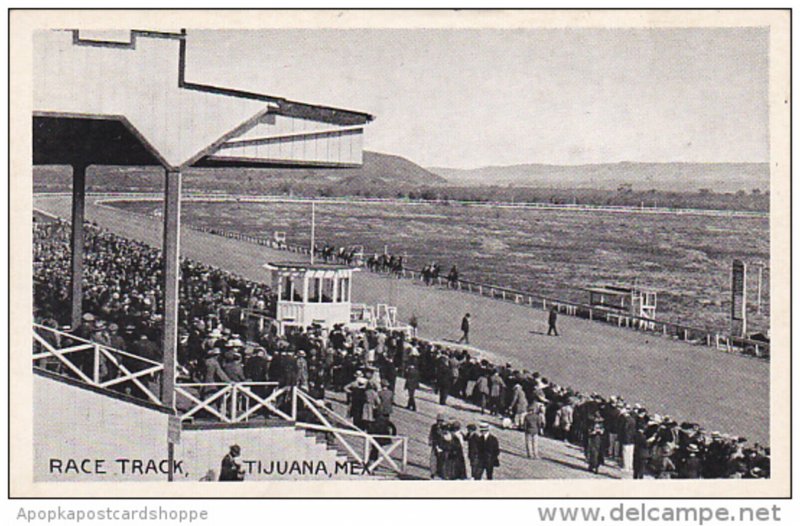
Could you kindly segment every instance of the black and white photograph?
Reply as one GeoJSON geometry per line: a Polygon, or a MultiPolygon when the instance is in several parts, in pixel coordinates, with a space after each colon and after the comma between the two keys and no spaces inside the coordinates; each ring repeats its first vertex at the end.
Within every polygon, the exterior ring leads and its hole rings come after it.
{"type": "Polygon", "coordinates": [[[427,11],[255,12],[246,22],[210,12],[67,13],[63,18],[22,11],[11,17],[11,82],[25,74],[12,99],[11,183],[11,307],[11,404],[12,495],[89,495],[226,496],[318,495],[393,496],[786,496],[789,492],[789,11],[427,11]],[[27,51],[16,66],[15,37],[27,51]]]}

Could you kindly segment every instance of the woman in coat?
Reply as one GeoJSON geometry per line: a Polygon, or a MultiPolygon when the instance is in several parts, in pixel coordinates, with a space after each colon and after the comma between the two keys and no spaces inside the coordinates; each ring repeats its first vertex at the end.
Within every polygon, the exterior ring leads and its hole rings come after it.
{"type": "Polygon", "coordinates": [[[466,479],[466,467],[464,453],[461,441],[455,434],[454,429],[451,425],[447,425],[444,429],[440,438],[438,455],[439,459],[438,463],[439,471],[438,475],[444,480],[462,480],[466,479]]]}

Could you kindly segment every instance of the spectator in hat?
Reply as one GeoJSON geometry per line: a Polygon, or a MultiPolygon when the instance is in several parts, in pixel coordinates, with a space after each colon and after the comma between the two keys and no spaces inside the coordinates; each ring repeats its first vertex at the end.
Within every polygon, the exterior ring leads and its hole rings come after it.
{"type": "Polygon", "coordinates": [[[416,390],[419,388],[420,380],[420,376],[419,371],[414,363],[410,363],[406,369],[405,374],[405,388],[408,393],[408,399],[406,409],[413,411],[417,410],[415,395],[416,390]]]}
{"type": "Polygon", "coordinates": [[[76,336],[83,339],[88,340],[90,339],[94,329],[95,316],[91,313],[87,312],[82,315],[81,321],[79,325],[74,329],[72,333],[76,336]]]}
{"type": "Polygon", "coordinates": [[[380,399],[374,385],[368,382],[365,391],[365,399],[362,411],[362,417],[363,425],[362,429],[372,432],[373,425],[378,416],[380,409],[380,399]]]}
{"type": "Polygon", "coordinates": [[[381,382],[381,388],[378,394],[379,401],[378,418],[385,420],[390,420],[392,414],[394,402],[394,393],[390,388],[390,381],[384,378],[381,382]]]}
{"type": "Polygon", "coordinates": [[[500,465],[499,460],[500,449],[498,440],[495,435],[491,433],[490,427],[487,422],[481,422],[479,425],[478,433],[470,438],[469,449],[470,463],[472,467],[472,478],[475,480],[481,480],[485,472],[487,480],[492,480],[494,468],[500,465]]]}
{"type": "Polygon", "coordinates": [[[430,474],[432,479],[438,475],[439,471],[439,453],[440,449],[439,445],[444,428],[446,424],[444,413],[439,413],[434,424],[430,428],[428,440],[429,447],[431,448],[430,457],[430,474]]]}
{"type": "Polygon", "coordinates": [[[700,450],[697,444],[692,443],[687,446],[686,450],[688,455],[683,461],[679,469],[679,477],[686,479],[699,479],[702,475],[702,460],[699,458],[700,450]]]}
{"type": "Polygon", "coordinates": [[[241,460],[241,447],[235,444],[230,447],[228,454],[226,454],[221,463],[221,467],[219,481],[243,481],[245,477],[245,472],[243,464],[241,460]]]}
{"type": "Polygon", "coordinates": [[[618,437],[622,450],[622,469],[630,474],[633,470],[635,442],[636,424],[635,418],[631,415],[628,406],[621,411],[618,426],[619,433],[618,437]]]}
{"type": "Polygon", "coordinates": [[[205,374],[204,383],[208,384],[219,383],[231,383],[231,379],[224,370],[219,361],[221,351],[217,346],[208,351],[205,362],[205,374]]]}
{"type": "Polygon", "coordinates": [[[297,353],[297,385],[304,390],[308,392],[309,386],[309,373],[308,362],[306,356],[306,352],[302,350],[297,353]]]}
{"type": "Polygon", "coordinates": [[[484,369],[480,369],[479,374],[474,387],[474,394],[477,399],[481,414],[485,413],[490,397],[490,384],[488,372],[484,369]]]}
{"type": "Polygon", "coordinates": [[[539,431],[540,433],[539,416],[536,410],[536,404],[532,402],[529,406],[527,411],[523,418],[522,427],[524,434],[527,458],[539,459],[539,431]]]}
{"type": "Polygon", "coordinates": [[[643,479],[647,465],[650,459],[650,445],[645,430],[640,426],[638,426],[633,437],[633,444],[634,448],[633,453],[633,479],[643,479]]]}
{"type": "Polygon", "coordinates": [[[438,474],[441,479],[446,480],[461,480],[466,479],[466,469],[462,444],[460,439],[456,435],[457,430],[454,422],[443,426],[438,445],[438,474]]]}
{"type": "Polygon", "coordinates": [[[246,379],[243,366],[242,356],[231,346],[225,353],[223,356],[223,360],[222,367],[226,376],[228,377],[230,382],[235,383],[244,382],[246,379]]]}
{"type": "Polygon", "coordinates": [[[519,429],[523,429],[523,420],[528,410],[528,403],[526,395],[521,384],[519,383],[515,383],[513,389],[513,395],[509,410],[513,416],[515,426],[519,429]]]}
{"type": "Polygon", "coordinates": [[[127,347],[127,344],[125,340],[119,333],[119,327],[117,323],[110,323],[108,327],[109,346],[113,348],[121,351],[125,351],[127,347]]]}
{"type": "Polygon", "coordinates": [[[604,419],[599,412],[596,412],[591,420],[586,449],[586,455],[589,472],[599,473],[599,468],[604,462],[604,436],[605,434],[604,419]]]}
{"type": "Polygon", "coordinates": [[[502,402],[504,392],[506,388],[506,384],[500,374],[499,369],[495,369],[492,375],[489,379],[490,387],[490,402],[489,404],[490,414],[495,415],[499,414],[503,407],[502,402]]]}
{"type": "Polygon", "coordinates": [[[344,391],[349,395],[350,403],[350,408],[349,412],[354,424],[360,429],[365,429],[364,420],[364,407],[366,403],[366,391],[368,384],[367,378],[359,375],[354,381],[344,387],[344,391]]]}

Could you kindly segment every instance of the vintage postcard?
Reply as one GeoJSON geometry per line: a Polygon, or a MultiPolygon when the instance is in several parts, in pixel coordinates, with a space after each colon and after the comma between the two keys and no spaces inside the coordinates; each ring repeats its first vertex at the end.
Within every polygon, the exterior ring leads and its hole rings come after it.
{"type": "Polygon", "coordinates": [[[12,10],[10,20],[10,255],[11,496],[168,497],[785,497],[790,489],[789,10],[707,11],[40,11],[12,10]]]}

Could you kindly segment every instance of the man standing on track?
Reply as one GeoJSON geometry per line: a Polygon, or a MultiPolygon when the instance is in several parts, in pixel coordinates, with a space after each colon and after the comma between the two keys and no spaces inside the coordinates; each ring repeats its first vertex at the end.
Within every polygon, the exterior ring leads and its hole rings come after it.
{"type": "Polygon", "coordinates": [[[556,326],[557,318],[557,309],[554,305],[550,310],[548,318],[548,330],[547,334],[548,336],[554,333],[555,336],[559,336],[556,326]]]}
{"type": "Polygon", "coordinates": [[[462,337],[456,343],[464,343],[469,345],[470,316],[467,312],[462,319],[461,325],[462,337]]]}

